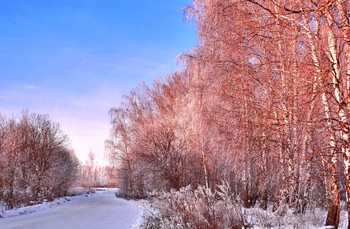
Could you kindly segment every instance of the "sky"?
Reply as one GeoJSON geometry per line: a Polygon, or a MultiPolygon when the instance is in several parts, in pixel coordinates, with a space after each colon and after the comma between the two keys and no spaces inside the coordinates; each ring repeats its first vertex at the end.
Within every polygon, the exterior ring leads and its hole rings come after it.
{"type": "Polygon", "coordinates": [[[64,0],[57,1],[25,0],[0,0],[0,112],[9,117],[18,115],[22,110],[27,109],[31,112],[49,115],[52,120],[59,123],[62,129],[69,137],[71,146],[81,161],[85,161],[89,152],[93,152],[99,164],[105,164],[104,156],[105,152],[104,141],[108,138],[111,126],[108,113],[111,108],[118,106],[123,96],[142,82],[149,84],[157,77],[162,77],[182,67],[177,59],[180,54],[191,50],[196,44],[196,35],[194,22],[185,20],[183,7],[189,4],[190,0],[172,0],[168,1],[154,0],[141,1],[137,0],[64,0]]]}

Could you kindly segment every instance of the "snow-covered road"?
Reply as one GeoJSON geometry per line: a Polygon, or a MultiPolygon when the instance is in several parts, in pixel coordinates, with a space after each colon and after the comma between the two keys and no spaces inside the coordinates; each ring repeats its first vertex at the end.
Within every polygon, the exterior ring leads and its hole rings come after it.
{"type": "Polygon", "coordinates": [[[0,229],[48,229],[78,229],[82,228],[87,229],[107,229],[111,228],[120,229],[127,229],[132,228],[132,225],[140,219],[142,215],[142,211],[134,201],[129,201],[122,199],[116,198],[113,192],[97,192],[96,194],[90,195],[86,195],[57,200],[52,203],[47,203],[36,209],[30,208],[27,211],[22,209],[18,216],[0,218],[0,229]]]}

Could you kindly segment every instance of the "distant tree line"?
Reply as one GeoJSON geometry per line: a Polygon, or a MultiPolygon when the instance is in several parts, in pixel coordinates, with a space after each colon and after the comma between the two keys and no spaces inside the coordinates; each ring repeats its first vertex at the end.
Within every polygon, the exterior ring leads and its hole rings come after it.
{"type": "Polygon", "coordinates": [[[51,121],[48,116],[32,113],[25,111],[17,118],[7,118],[0,115],[0,200],[9,209],[22,205],[28,205],[42,201],[45,199],[50,200],[56,197],[66,195],[68,190],[77,178],[78,174],[79,163],[73,151],[69,148],[67,136],[63,133],[58,124],[51,121]]]}
{"type": "Polygon", "coordinates": [[[97,165],[95,159],[95,154],[92,152],[90,152],[87,159],[83,165],[81,165],[80,174],[80,180],[79,185],[87,189],[88,192],[90,192],[92,188],[101,187],[110,187],[114,188],[117,187],[117,170],[111,166],[105,166],[97,165]]]}
{"type": "Polygon", "coordinates": [[[137,198],[146,197],[149,191],[178,189],[188,185],[195,187],[199,185],[215,190],[222,180],[228,183],[233,194],[240,197],[245,207],[274,205],[277,210],[284,206],[294,209],[295,213],[303,213],[309,208],[323,206],[328,208],[326,224],[338,227],[340,211],[340,199],[344,200],[350,213],[350,144],[349,140],[350,98],[350,1],[333,0],[295,1],[235,0],[231,1],[209,0],[195,0],[187,9],[188,15],[196,20],[199,44],[196,48],[182,56],[185,69],[155,81],[151,87],[143,85],[126,95],[121,105],[111,110],[112,134],[108,143],[111,161],[119,167],[119,183],[125,196],[137,198]]]}

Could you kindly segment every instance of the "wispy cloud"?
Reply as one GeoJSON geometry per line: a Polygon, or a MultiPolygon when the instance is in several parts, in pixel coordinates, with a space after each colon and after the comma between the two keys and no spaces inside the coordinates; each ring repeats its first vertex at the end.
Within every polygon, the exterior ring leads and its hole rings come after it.
{"type": "Polygon", "coordinates": [[[44,4],[40,2],[31,4],[16,4],[9,1],[1,9],[0,18],[9,23],[1,23],[0,48],[0,112],[10,115],[17,114],[23,109],[29,109],[33,112],[49,114],[53,120],[60,123],[63,129],[70,137],[72,146],[83,161],[90,150],[94,151],[101,160],[104,154],[104,141],[108,136],[110,127],[108,113],[111,108],[118,105],[122,96],[142,82],[150,83],[156,76],[162,76],[176,69],[176,56],[186,47],[193,43],[193,32],[183,28],[181,2],[165,1],[160,2],[152,1],[162,8],[153,8],[154,4],[140,2],[135,6],[132,0],[119,3],[101,4],[97,1],[82,1],[78,3],[67,1],[56,3],[44,4]]]}
{"type": "Polygon", "coordinates": [[[26,85],[21,85],[21,87],[27,90],[34,90],[38,89],[38,87],[34,85],[28,84],[24,84],[26,85]]]}
{"type": "Polygon", "coordinates": [[[72,146],[83,162],[90,150],[97,154],[97,158],[102,161],[104,154],[104,142],[108,137],[110,128],[108,111],[119,104],[123,94],[127,93],[138,84],[143,81],[150,83],[154,77],[171,72],[175,67],[175,55],[169,56],[160,51],[151,51],[146,55],[127,55],[123,57],[116,55],[108,55],[102,56],[90,53],[76,47],[69,49],[63,49],[56,54],[54,59],[40,70],[34,80],[24,83],[10,86],[0,91],[0,111],[10,115],[19,113],[23,109],[29,109],[33,112],[49,114],[53,120],[60,123],[62,128],[70,138],[72,146]]]}

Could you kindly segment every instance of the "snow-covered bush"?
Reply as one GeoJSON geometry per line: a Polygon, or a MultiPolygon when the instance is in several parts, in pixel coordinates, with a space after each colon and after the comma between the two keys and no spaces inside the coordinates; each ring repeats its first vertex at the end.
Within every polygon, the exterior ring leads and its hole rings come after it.
{"type": "MultiPolygon", "coordinates": [[[[256,207],[244,210],[244,217],[247,223],[254,228],[306,228],[311,229],[322,228],[325,223],[327,213],[326,209],[318,208],[307,209],[305,213],[296,213],[294,209],[282,206],[284,214],[280,214],[279,209],[276,210],[271,204],[266,210],[256,207]]],[[[343,225],[346,220],[341,220],[342,223],[339,226],[339,228],[347,228],[343,225]]],[[[342,211],[341,218],[346,218],[345,211],[342,211]]]]}
{"type": "Polygon", "coordinates": [[[243,215],[243,209],[235,197],[231,194],[228,184],[218,186],[217,190],[213,191],[200,185],[195,191],[189,186],[182,188],[178,191],[172,190],[169,192],[154,192],[149,195],[152,196],[152,207],[155,209],[146,214],[144,222],[142,226],[144,228],[210,228],[244,228],[245,222],[243,215]]]}
{"type": "Polygon", "coordinates": [[[5,204],[7,209],[11,209],[23,205],[30,205],[42,202],[46,199],[51,200],[57,197],[67,195],[67,192],[75,181],[77,176],[79,162],[74,153],[68,146],[68,137],[63,133],[58,124],[50,120],[48,116],[32,113],[26,111],[18,118],[5,118],[0,116],[0,198],[5,204]]]}

